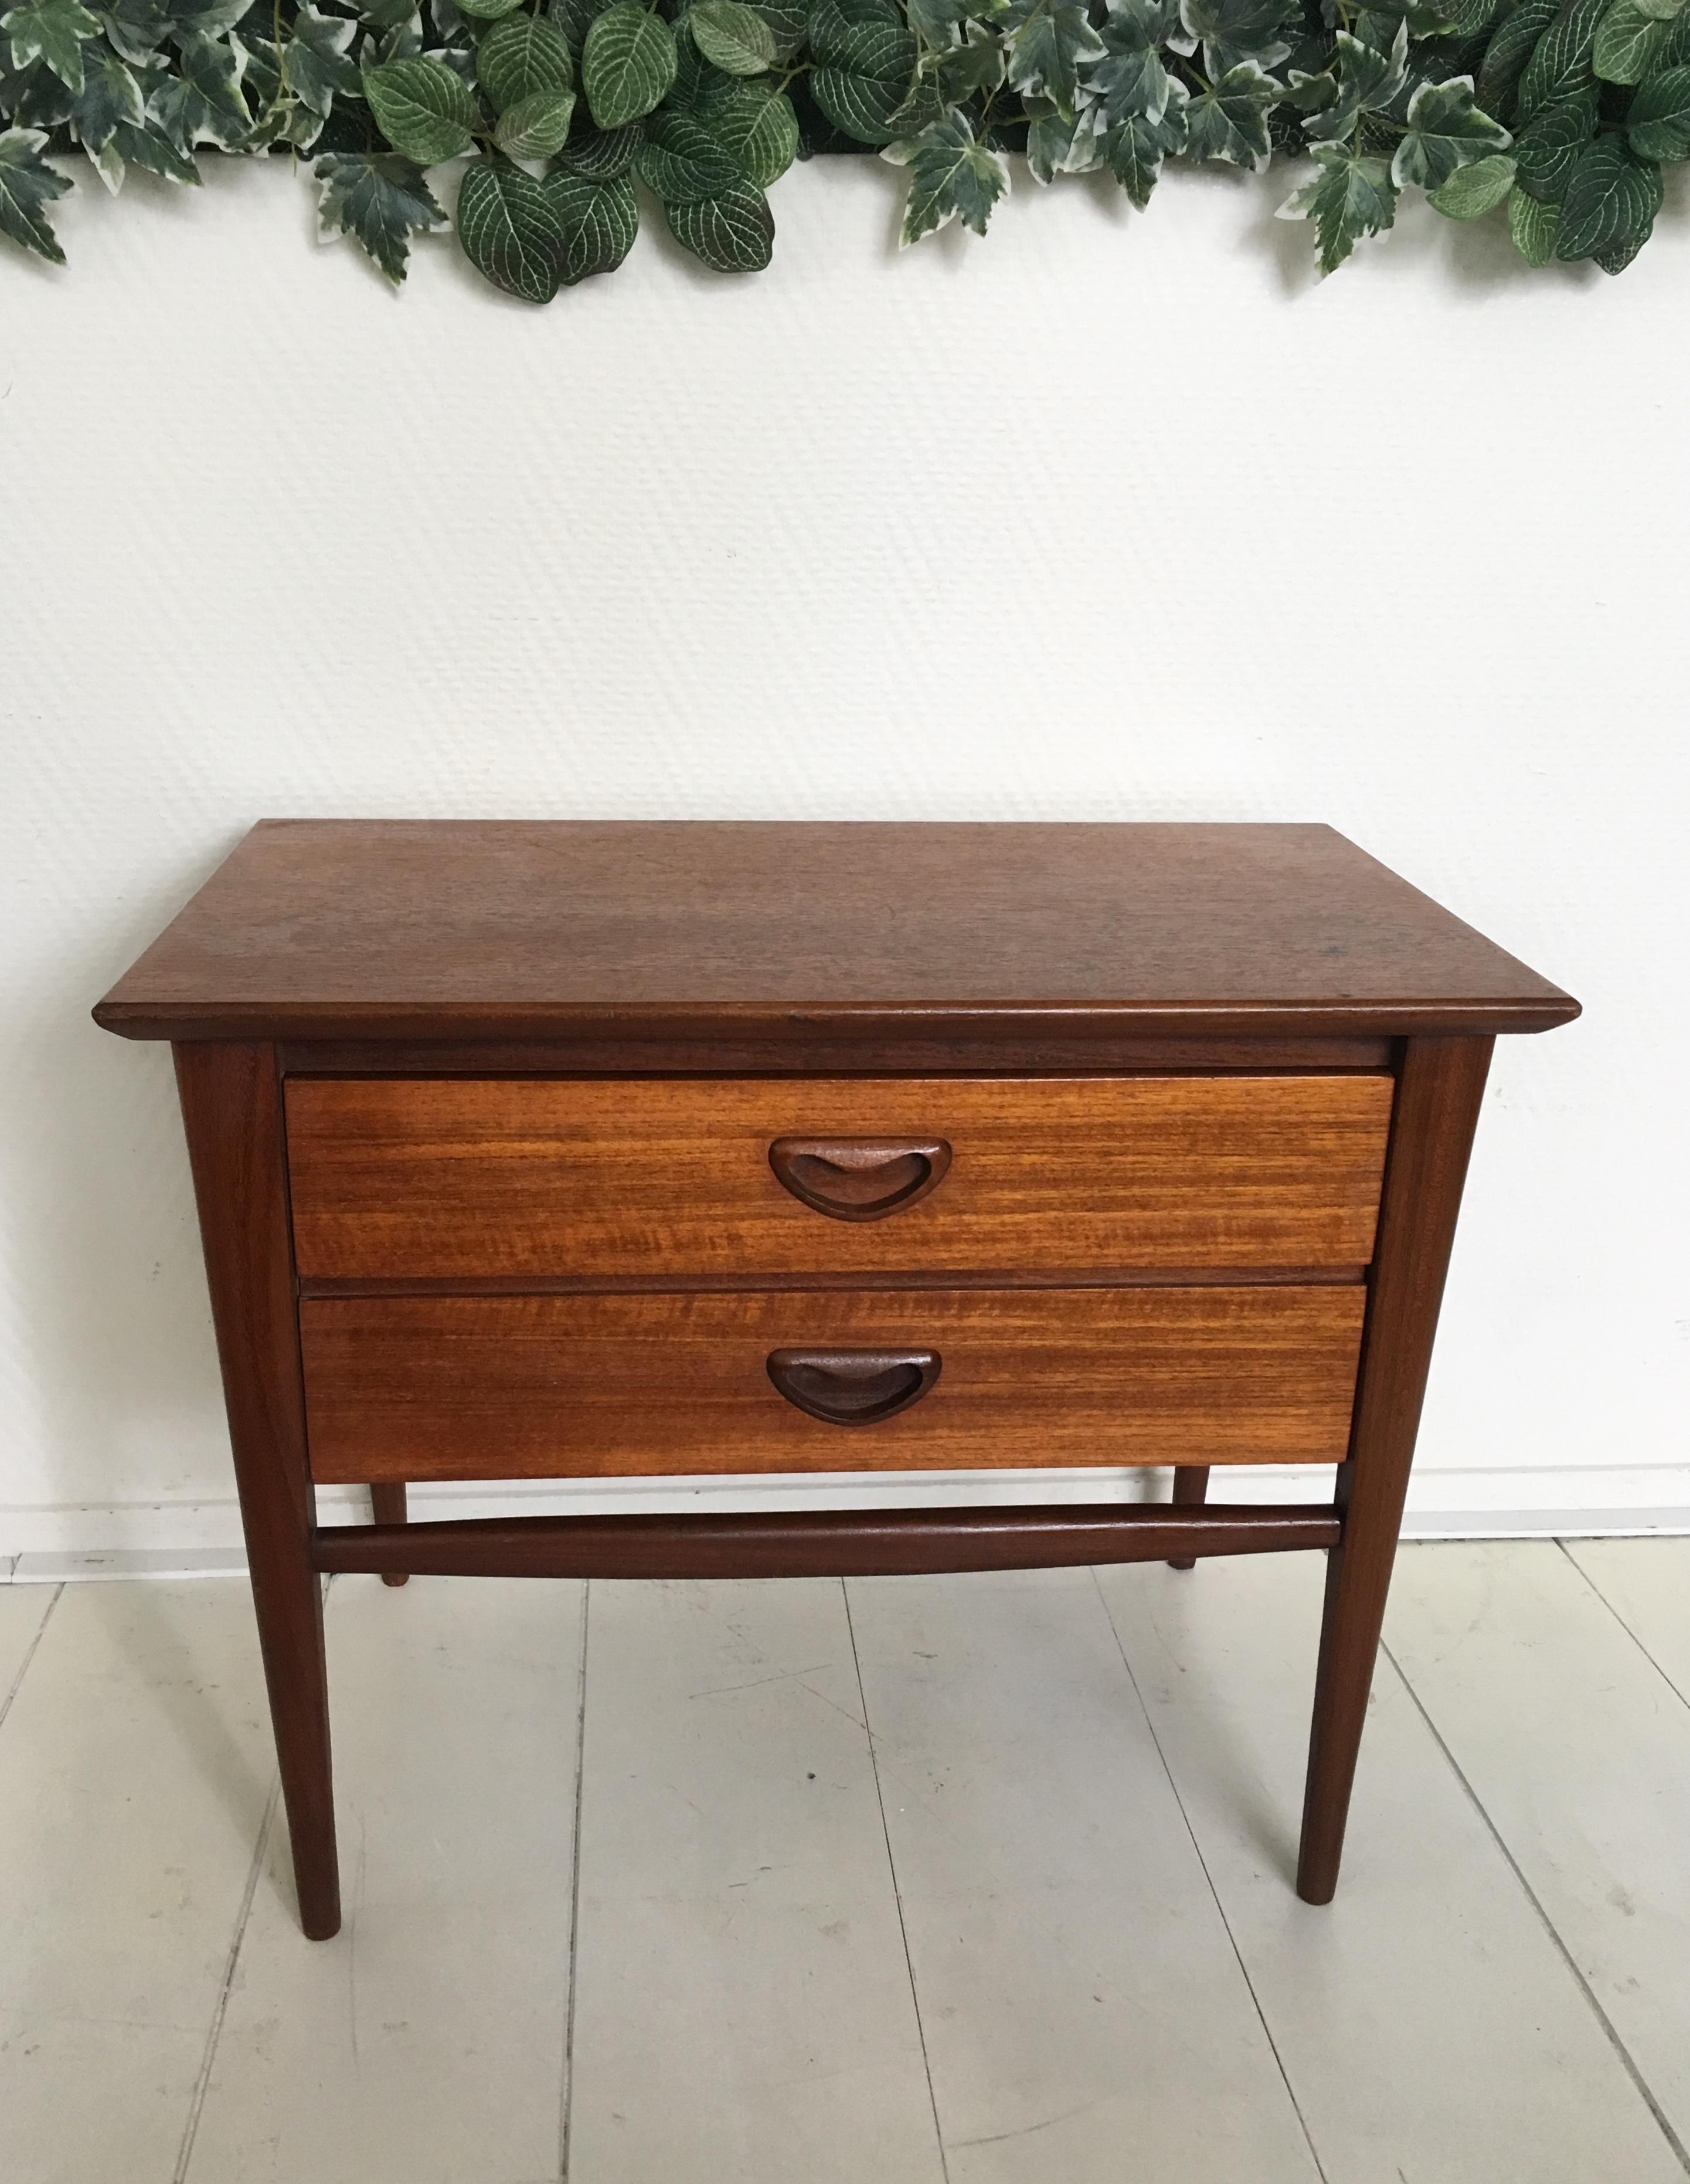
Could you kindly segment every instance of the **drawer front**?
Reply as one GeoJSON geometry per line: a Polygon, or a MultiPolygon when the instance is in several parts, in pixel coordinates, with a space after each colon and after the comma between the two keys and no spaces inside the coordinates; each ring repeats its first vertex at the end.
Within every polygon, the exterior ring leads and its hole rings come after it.
{"type": "Polygon", "coordinates": [[[1359,1284],[1318,1287],[357,1298],[307,1297],[300,1306],[311,1465],[320,1482],[1003,1467],[1340,1461],[1345,1454],[1365,1293],[1359,1284]],[[896,1401],[924,1379],[931,1383],[907,1407],[850,1424],[814,1415],[776,1389],[770,1359],[798,1396],[830,1405],[896,1401]]]}
{"type": "Polygon", "coordinates": [[[911,1273],[1055,1274],[1137,1269],[1316,1269],[1361,1267],[1370,1258],[1393,1086],[1388,1076],[1003,1079],[290,1080],[286,1093],[297,1265],[306,1279],[648,1279],[911,1273]]]}

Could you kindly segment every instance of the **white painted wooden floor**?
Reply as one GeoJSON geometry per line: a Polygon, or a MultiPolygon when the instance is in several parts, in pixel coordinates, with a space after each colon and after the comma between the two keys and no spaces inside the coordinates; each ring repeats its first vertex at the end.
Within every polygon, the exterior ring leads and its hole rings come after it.
{"type": "Polygon", "coordinates": [[[993,1578],[658,1586],[338,1579],[328,1600],[347,1922],[336,1942],[308,1944],[294,1924],[248,1599],[240,1580],[0,1587],[0,2181],[12,2184],[1668,2184],[1690,2166],[1690,1540],[1409,1547],[1401,1555],[1338,1903],[1313,1911],[1290,1888],[1321,1571],[1317,1557],[993,1578]]]}

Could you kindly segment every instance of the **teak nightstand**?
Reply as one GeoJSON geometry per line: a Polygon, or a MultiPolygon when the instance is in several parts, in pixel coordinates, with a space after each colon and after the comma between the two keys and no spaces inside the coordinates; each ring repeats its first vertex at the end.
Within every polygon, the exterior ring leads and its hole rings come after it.
{"type": "Polygon", "coordinates": [[[108,1030],[174,1042],[304,1931],[333,1935],[339,1912],[320,1575],[337,1571],[594,1577],[844,1574],[1048,1566],[1322,1547],[1329,1557],[1298,1887],[1311,1903],[1331,1899],[1446,1268],[1493,1036],[1566,1022],[1576,1003],[1324,827],[303,822],[261,823],[94,1011],[108,1030]],[[1176,1466],[1173,1503],[405,1523],[405,1481],[1053,1466],[1176,1466]],[[1335,1463],[1331,1504],[1205,1506],[1214,1463],[1335,1463]],[[370,1482],[379,1522],[319,1529],[315,1485],[370,1482]]]}

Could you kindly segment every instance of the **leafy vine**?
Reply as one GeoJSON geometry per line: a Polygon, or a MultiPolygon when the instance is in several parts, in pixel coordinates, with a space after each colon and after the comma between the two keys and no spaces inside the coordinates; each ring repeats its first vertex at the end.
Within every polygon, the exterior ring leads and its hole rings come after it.
{"type": "Polygon", "coordinates": [[[1690,8],[1686,0],[17,0],[0,19],[0,231],[41,258],[63,262],[47,208],[71,186],[60,159],[80,150],[113,192],[133,166],[186,185],[199,181],[197,152],[286,153],[311,169],[325,231],[350,235],[397,285],[416,235],[453,226],[469,259],[497,287],[533,303],[620,264],[637,238],[644,191],[686,249],[725,272],[766,266],[775,237],[767,192],[796,158],[872,146],[909,171],[905,242],[957,220],[982,235],[1018,157],[1036,181],[1098,170],[1142,209],[1170,157],[1260,170],[1278,155],[1307,163],[1281,214],[1309,222],[1323,273],[1392,223],[1406,188],[1459,221],[1500,210],[1527,262],[1589,259],[1617,274],[1646,242],[1662,201],[1661,165],[1690,157],[1690,8]],[[453,220],[435,195],[428,170],[464,160],[453,220]]]}

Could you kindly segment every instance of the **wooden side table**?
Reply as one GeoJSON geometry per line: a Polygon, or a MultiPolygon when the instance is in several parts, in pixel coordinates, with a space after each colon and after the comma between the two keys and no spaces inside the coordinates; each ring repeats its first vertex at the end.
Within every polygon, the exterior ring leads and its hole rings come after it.
{"type": "Polygon", "coordinates": [[[1331,1900],[1442,1290],[1493,1036],[1566,1022],[1578,1005],[1324,827],[433,823],[263,822],[94,1011],[114,1033],[174,1042],[304,1930],[327,1937],[340,1922],[320,1579],[330,1571],[614,1577],[837,1574],[1030,1567],[1323,1547],[1329,1564],[1298,1886],[1311,1903],[1331,1900]],[[409,1480],[1090,1464],[1176,1466],[1173,1503],[404,1523],[409,1480]],[[1211,1463],[1335,1463],[1333,1502],[1297,1507],[1206,1504],[1211,1463]],[[370,1482],[378,1522],[320,1529],[315,1486],[370,1482]]]}

